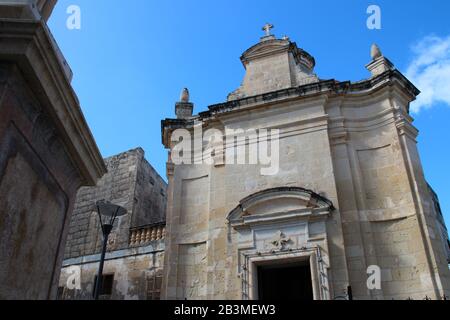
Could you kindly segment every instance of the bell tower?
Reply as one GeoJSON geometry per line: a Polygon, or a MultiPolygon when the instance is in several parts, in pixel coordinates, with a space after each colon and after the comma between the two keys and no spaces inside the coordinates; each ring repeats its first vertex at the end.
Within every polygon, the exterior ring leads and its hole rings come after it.
{"type": "Polygon", "coordinates": [[[318,78],[314,73],[315,59],[303,49],[298,48],[295,42],[291,42],[287,36],[279,39],[269,31],[275,27],[271,24],[266,24],[263,28],[264,34],[260,39],[259,43],[251,47],[242,54],[241,61],[246,71],[242,85],[228,96],[229,101],[257,95],[265,93],[312,83],[319,82],[318,78]]]}

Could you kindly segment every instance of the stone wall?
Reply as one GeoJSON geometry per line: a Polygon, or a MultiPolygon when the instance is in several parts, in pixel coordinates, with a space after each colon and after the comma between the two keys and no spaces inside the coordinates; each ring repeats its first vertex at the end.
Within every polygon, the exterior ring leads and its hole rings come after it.
{"type": "Polygon", "coordinates": [[[77,190],[81,186],[95,184],[105,171],[104,164],[81,111],[78,100],[64,71],[60,55],[55,48],[51,34],[44,22],[31,19],[23,19],[12,12],[7,4],[0,4],[0,24],[2,29],[0,39],[0,131],[0,299],[50,299],[55,298],[67,233],[77,190]]]}
{"type": "MultiPolygon", "coordinates": [[[[131,248],[109,252],[106,257],[103,274],[107,276],[112,276],[113,280],[112,291],[110,295],[102,295],[100,299],[119,300],[159,300],[164,256],[164,240],[158,240],[137,248],[131,248]]],[[[99,255],[93,255],[65,260],[61,273],[59,285],[59,299],[68,300],[88,300],[92,299],[95,280],[98,270],[99,260],[99,255]],[[76,285],[75,277],[79,276],[79,289],[70,285],[76,285]]]]}
{"type": "Polygon", "coordinates": [[[144,151],[139,148],[105,159],[108,172],[98,183],[96,187],[81,188],[78,193],[65,251],[65,259],[89,255],[100,252],[102,240],[97,214],[94,207],[95,201],[106,200],[124,207],[128,211],[127,215],[118,218],[112,232],[108,246],[108,250],[118,250],[128,248],[130,237],[130,228],[134,228],[164,222],[165,220],[166,190],[166,183],[144,158],[144,151]]]}
{"type": "Polygon", "coordinates": [[[448,231],[441,208],[438,196],[432,188],[433,187],[429,186],[429,190],[432,206],[432,211],[434,212],[436,224],[437,236],[441,241],[444,248],[444,252],[447,260],[450,265],[450,241],[448,231]]]}
{"type": "Polygon", "coordinates": [[[1,89],[3,98],[0,107],[0,234],[0,259],[1,263],[0,290],[0,299],[44,299],[50,296],[51,283],[59,269],[54,260],[63,248],[64,243],[61,237],[61,232],[69,219],[77,187],[81,182],[65,152],[59,137],[55,133],[55,126],[43,112],[15,65],[0,64],[0,71],[2,80],[1,89]],[[57,173],[57,180],[52,174],[57,173]]]}
{"type": "MultiPolygon", "coordinates": [[[[176,165],[173,174],[169,176],[169,203],[167,215],[168,236],[166,254],[164,293],[166,299],[243,299],[256,296],[243,292],[243,288],[247,286],[241,266],[244,260],[240,252],[245,249],[240,246],[238,232],[227,222],[227,216],[244,198],[265,190],[283,187],[300,187],[313,190],[338,204],[328,134],[321,101],[316,103],[296,101],[295,103],[278,104],[275,111],[267,114],[263,117],[254,117],[254,113],[240,114],[226,118],[225,126],[244,129],[275,127],[278,125],[283,128],[280,133],[280,167],[277,174],[266,176],[260,174],[262,165],[176,165]],[[193,255],[201,258],[201,264],[192,265],[193,255]]],[[[326,297],[343,294],[347,287],[348,276],[344,254],[341,249],[344,245],[342,235],[339,211],[331,213],[324,223],[328,234],[325,240],[315,241],[313,236],[305,235],[292,248],[292,258],[303,248],[307,251],[319,250],[326,253],[325,259],[332,284],[326,284],[327,293],[317,295],[326,297]]],[[[289,223],[293,218],[280,219],[271,225],[266,221],[266,232],[264,236],[273,237],[280,231],[289,235],[304,234],[309,217],[305,216],[296,218],[299,222],[297,231],[289,223]]],[[[278,214],[283,215],[287,209],[280,205],[278,214]]],[[[300,211],[306,207],[300,203],[294,207],[300,211]]],[[[225,132],[224,127],[217,127],[221,132],[225,132]]],[[[277,206],[268,202],[266,206],[277,206]]],[[[268,255],[272,249],[266,248],[268,255]]]]}
{"type": "Polygon", "coordinates": [[[152,299],[159,299],[162,279],[162,273],[164,254],[166,192],[167,186],[165,182],[148,162],[144,159],[144,152],[140,147],[105,159],[108,172],[103,177],[95,187],[81,188],[78,193],[70,228],[59,287],[59,299],[92,299],[93,288],[98,270],[102,238],[97,214],[94,207],[95,202],[103,199],[122,206],[127,209],[127,215],[118,218],[109,239],[104,269],[104,275],[113,277],[113,285],[111,294],[100,297],[104,299],[137,299],[141,300],[152,299]],[[74,288],[70,286],[72,275],[78,276],[80,281],[80,288],[74,288]]]}
{"type": "Polygon", "coordinates": [[[167,199],[167,184],[149,163],[143,158],[137,172],[135,192],[135,197],[137,200],[135,203],[134,213],[129,227],[134,228],[159,223],[165,221],[165,214],[167,199]]]}

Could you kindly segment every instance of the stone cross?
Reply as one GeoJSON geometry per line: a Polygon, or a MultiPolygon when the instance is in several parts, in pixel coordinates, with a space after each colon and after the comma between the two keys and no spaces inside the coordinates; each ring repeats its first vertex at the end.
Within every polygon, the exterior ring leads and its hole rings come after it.
{"type": "Polygon", "coordinates": [[[270,36],[271,35],[270,32],[271,29],[275,27],[272,24],[266,23],[262,29],[264,32],[265,30],[266,36],[270,36]]]}

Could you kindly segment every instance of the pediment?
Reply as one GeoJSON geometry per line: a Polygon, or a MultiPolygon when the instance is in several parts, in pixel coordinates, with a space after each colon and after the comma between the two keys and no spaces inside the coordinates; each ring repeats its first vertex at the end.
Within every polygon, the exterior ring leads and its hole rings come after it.
{"type": "Polygon", "coordinates": [[[243,53],[241,57],[241,61],[244,62],[256,58],[261,56],[270,55],[279,52],[284,51],[288,51],[290,47],[290,43],[288,41],[284,40],[275,39],[275,40],[261,42],[251,47],[243,53]]]}
{"type": "Polygon", "coordinates": [[[244,224],[249,224],[257,222],[265,223],[273,221],[291,219],[299,219],[315,215],[319,215],[328,214],[334,210],[333,204],[328,200],[310,190],[298,187],[281,187],[264,190],[251,195],[241,200],[236,208],[232,210],[228,216],[230,223],[235,225],[244,224]]]}
{"type": "Polygon", "coordinates": [[[275,50],[284,49],[288,48],[288,45],[284,43],[275,42],[271,42],[269,43],[261,43],[254,46],[245,52],[244,55],[248,55],[246,56],[257,54],[275,51],[275,50]]]}

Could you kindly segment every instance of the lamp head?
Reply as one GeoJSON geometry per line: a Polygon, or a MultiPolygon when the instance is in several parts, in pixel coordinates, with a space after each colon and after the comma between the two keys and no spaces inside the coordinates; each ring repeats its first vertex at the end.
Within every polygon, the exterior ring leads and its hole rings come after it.
{"type": "Polygon", "coordinates": [[[116,218],[125,215],[127,212],[127,210],[119,205],[113,204],[104,200],[102,200],[95,203],[100,222],[102,231],[105,237],[107,237],[111,231],[113,227],[116,218]]]}
{"type": "Polygon", "coordinates": [[[99,214],[106,217],[117,217],[125,215],[128,211],[126,209],[118,205],[116,205],[104,200],[102,200],[96,202],[96,206],[99,214]]]}

